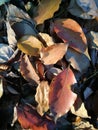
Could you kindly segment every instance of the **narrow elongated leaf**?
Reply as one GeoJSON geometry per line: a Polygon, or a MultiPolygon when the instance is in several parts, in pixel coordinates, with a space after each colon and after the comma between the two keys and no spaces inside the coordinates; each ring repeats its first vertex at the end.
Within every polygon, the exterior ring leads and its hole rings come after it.
{"type": "Polygon", "coordinates": [[[59,38],[60,38],[65,42],[69,42],[69,46],[79,51],[85,52],[84,51],[86,50],[87,42],[86,38],[82,30],[82,29],[79,24],[75,21],[71,19],[59,19],[55,21],[51,26],[51,30],[56,33],[59,38]]]}
{"type": "Polygon", "coordinates": [[[41,1],[38,7],[38,11],[36,13],[37,17],[36,15],[35,18],[34,18],[37,23],[37,24],[41,24],[47,19],[51,18],[54,14],[54,11],[55,13],[58,9],[61,2],[61,0],[48,0],[50,1],[45,0],[41,0],[41,1]]]}
{"type": "Polygon", "coordinates": [[[81,72],[82,73],[83,73],[87,70],[90,65],[90,63],[89,59],[85,54],[81,53],[78,52],[71,48],[68,48],[68,50],[65,56],[67,61],[69,61],[74,69],[75,69],[81,72]]]}
{"type": "Polygon", "coordinates": [[[38,104],[37,108],[37,112],[41,115],[45,115],[43,114],[48,111],[49,107],[49,100],[48,95],[49,97],[49,92],[50,88],[47,81],[42,81],[37,88],[36,95],[35,96],[35,100],[36,100],[38,104]]]}
{"type": "Polygon", "coordinates": [[[39,115],[35,109],[31,106],[27,104],[26,103],[23,107],[22,105],[17,107],[18,116],[18,120],[23,128],[28,129],[30,128],[30,130],[54,130],[55,125],[54,122],[44,117],[44,118],[39,115]]]}
{"type": "Polygon", "coordinates": [[[59,43],[61,44],[56,44],[48,47],[41,50],[40,54],[41,58],[41,61],[46,65],[54,64],[58,61],[62,59],[67,50],[68,46],[67,42],[66,44],[64,43],[59,43]]]}
{"type": "Polygon", "coordinates": [[[27,36],[23,36],[18,42],[18,48],[23,52],[29,55],[35,56],[39,54],[39,52],[41,49],[43,45],[42,44],[37,38],[31,35],[25,35],[27,36]]]}
{"type": "Polygon", "coordinates": [[[34,85],[34,81],[36,86],[36,83],[39,84],[39,77],[35,71],[35,70],[32,65],[27,55],[25,55],[21,57],[20,67],[20,71],[23,77],[29,82],[34,85]]]}
{"type": "Polygon", "coordinates": [[[2,97],[3,93],[3,80],[0,76],[0,99],[2,97]]]}
{"type": "Polygon", "coordinates": [[[57,116],[54,118],[56,119],[61,116],[68,112],[73,104],[74,104],[75,101],[77,96],[76,94],[72,92],[71,87],[72,85],[76,83],[76,80],[74,75],[71,69],[70,68],[66,68],[66,69],[56,76],[51,83],[50,86],[49,100],[50,108],[51,112],[55,115],[53,116],[57,116]]]}

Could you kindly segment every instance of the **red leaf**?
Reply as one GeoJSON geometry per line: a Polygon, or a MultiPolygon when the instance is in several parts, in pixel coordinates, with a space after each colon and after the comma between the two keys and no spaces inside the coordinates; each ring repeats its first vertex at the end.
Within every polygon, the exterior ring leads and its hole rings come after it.
{"type": "Polygon", "coordinates": [[[22,127],[26,129],[30,128],[30,130],[54,130],[55,125],[53,121],[48,119],[44,117],[41,117],[33,107],[27,104],[26,104],[23,106],[21,105],[17,107],[18,119],[18,120],[22,127]]]}
{"type": "Polygon", "coordinates": [[[57,118],[68,112],[73,104],[74,104],[75,101],[77,96],[76,94],[72,92],[71,87],[75,82],[76,84],[76,80],[74,75],[71,69],[69,68],[67,68],[55,77],[50,85],[49,101],[51,113],[52,112],[56,117],[57,118]]]}
{"type": "Polygon", "coordinates": [[[69,42],[69,46],[79,51],[85,52],[84,51],[86,50],[86,46],[87,42],[86,38],[82,30],[82,29],[79,24],[75,21],[71,19],[58,19],[60,20],[56,20],[53,24],[52,22],[51,29],[51,31],[57,34],[57,36],[63,40],[65,42],[69,42]]]}

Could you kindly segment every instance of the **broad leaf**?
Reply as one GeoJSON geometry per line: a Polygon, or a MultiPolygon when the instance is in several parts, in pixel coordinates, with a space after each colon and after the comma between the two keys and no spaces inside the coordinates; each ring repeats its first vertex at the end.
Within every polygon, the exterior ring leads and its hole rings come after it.
{"type": "Polygon", "coordinates": [[[37,13],[34,15],[36,15],[34,19],[35,20],[37,24],[41,24],[46,20],[50,18],[54,15],[54,11],[55,13],[58,9],[61,2],[61,0],[48,0],[50,1],[45,0],[41,0],[41,1],[38,7],[38,11],[34,13],[37,13]]]}
{"type": "Polygon", "coordinates": [[[46,65],[54,64],[58,61],[62,59],[67,50],[68,46],[69,45],[64,43],[60,43],[58,44],[52,45],[46,48],[43,48],[40,53],[41,59],[42,62],[46,65]]]}
{"type": "Polygon", "coordinates": [[[18,42],[18,45],[17,45],[20,50],[25,53],[29,55],[35,56],[39,54],[39,52],[41,49],[43,45],[42,44],[35,36],[29,35],[25,35],[27,36],[23,36],[18,42]]]}
{"type": "Polygon", "coordinates": [[[68,50],[65,56],[67,61],[70,62],[73,68],[81,72],[82,73],[83,73],[87,70],[90,65],[90,60],[89,59],[85,54],[81,53],[78,52],[71,48],[68,48],[68,50]]]}
{"type": "Polygon", "coordinates": [[[0,63],[2,63],[7,62],[14,52],[14,50],[9,46],[5,44],[1,43],[0,44],[0,63]]]}
{"type": "Polygon", "coordinates": [[[22,127],[26,129],[29,129],[30,127],[30,130],[54,130],[55,125],[54,122],[44,117],[41,117],[33,107],[27,104],[23,105],[24,106],[21,105],[17,107],[18,116],[18,120],[22,127]]]}
{"type": "Polygon", "coordinates": [[[77,51],[81,51],[84,52],[86,50],[87,42],[86,38],[82,30],[82,29],[79,24],[75,21],[71,19],[57,19],[59,20],[55,20],[53,24],[52,22],[51,29],[52,31],[56,33],[59,38],[60,38],[65,42],[69,42],[69,46],[77,50],[77,51]]]}
{"type": "Polygon", "coordinates": [[[49,92],[50,88],[47,81],[42,81],[37,88],[36,92],[35,99],[36,100],[38,104],[37,108],[37,112],[41,115],[45,115],[43,114],[48,111],[49,107],[49,100],[48,95],[49,97],[49,92]]]}
{"type": "Polygon", "coordinates": [[[35,85],[38,84],[39,84],[39,77],[36,72],[31,63],[27,55],[25,53],[25,55],[21,57],[20,67],[20,71],[23,77],[30,83],[34,85],[35,83],[35,85]]]}
{"type": "Polygon", "coordinates": [[[71,69],[70,68],[66,68],[66,69],[57,75],[52,81],[50,85],[49,101],[50,107],[51,112],[54,114],[55,118],[56,119],[61,116],[68,112],[69,111],[71,107],[74,103],[76,99],[77,95],[73,92],[72,91],[71,89],[72,85],[76,83],[76,80],[74,75],[71,69]]]}

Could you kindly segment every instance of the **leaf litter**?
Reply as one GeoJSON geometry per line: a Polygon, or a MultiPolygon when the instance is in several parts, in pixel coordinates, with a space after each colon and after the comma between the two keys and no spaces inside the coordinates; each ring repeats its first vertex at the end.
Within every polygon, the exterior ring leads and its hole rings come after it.
{"type": "Polygon", "coordinates": [[[1,0],[0,3],[0,130],[25,130],[23,129],[32,130],[69,130],[67,129],[76,130],[93,130],[98,127],[98,104],[97,100],[98,96],[98,51],[98,13],[98,4],[97,0],[84,0],[86,1],[78,0],[57,0],[52,1],[40,0],[13,0],[1,0]]]}

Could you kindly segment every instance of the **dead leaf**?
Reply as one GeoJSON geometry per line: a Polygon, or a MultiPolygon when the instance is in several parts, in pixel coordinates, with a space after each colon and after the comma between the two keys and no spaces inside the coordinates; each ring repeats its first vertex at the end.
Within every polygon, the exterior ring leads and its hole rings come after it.
{"type": "Polygon", "coordinates": [[[36,92],[35,99],[36,100],[38,104],[37,109],[37,111],[41,116],[45,114],[44,113],[48,111],[49,107],[49,92],[50,88],[47,81],[42,81],[37,88],[36,92]]]}
{"type": "Polygon", "coordinates": [[[67,42],[66,44],[64,43],[60,43],[58,44],[57,44],[50,46],[46,48],[43,48],[40,53],[41,59],[41,60],[45,65],[49,65],[54,64],[58,61],[62,59],[67,50],[68,46],[67,42]]]}
{"type": "Polygon", "coordinates": [[[22,106],[23,105],[21,105],[17,107],[18,116],[18,120],[19,122],[23,128],[28,129],[30,128],[30,130],[54,130],[55,126],[54,122],[53,121],[48,119],[44,117],[41,117],[33,107],[28,104],[26,104],[22,106]]]}
{"type": "Polygon", "coordinates": [[[54,45],[55,44],[52,38],[52,37],[45,33],[39,33],[39,34],[45,41],[48,47],[49,46],[54,45]]]}
{"type": "Polygon", "coordinates": [[[39,52],[43,46],[42,44],[35,36],[31,35],[28,35],[24,36],[19,40],[17,45],[20,50],[25,53],[29,55],[35,56],[39,54],[39,52]]]}
{"type": "Polygon", "coordinates": [[[54,116],[55,116],[55,120],[57,120],[58,117],[60,117],[68,112],[74,103],[76,99],[77,95],[74,92],[73,93],[71,89],[72,85],[76,83],[76,80],[74,74],[70,68],[66,68],[66,69],[57,75],[52,81],[50,85],[49,101],[50,109],[54,116]]]}
{"type": "Polygon", "coordinates": [[[83,73],[87,70],[90,65],[90,60],[89,59],[85,54],[81,53],[78,52],[71,48],[68,48],[68,50],[65,56],[67,61],[70,62],[72,67],[77,70],[81,72],[82,73],[83,73]]]}
{"type": "Polygon", "coordinates": [[[58,9],[61,2],[61,0],[48,0],[50,1],[45,0],[41,0],[41,1],[38,7],[37,12],[35,12],[36,14],[35,13],[36,17],[35,15],[34,20],[35,20],[37,24],[41,24],[46,20],[50,18],[54,15],[54,11],[55,13],[58,9]]]}
{"type": "Polygon", "coordinates": [[[20,68],[20,72],[25,79],[30,83],[34,85],[35,83],[35,85],[38,84],[39,84],[39,80],[40,80],[38,75],[37,74],[30,61],[27,55],[25,53],[25,55],[21,57],[20,68]]]}
{"type": "Polygon", "coordinates": [[[0,75],[0,99],[2,97],[3,93],[3,79],[0,75]]]}
{"type": "Polygon", "coordinates": [[[85,52],[86,50],[87,45],[87,41],[84,33],[82,30],[81,26],[75,21],[71,19],[57,19],[59,20],[55,20],[54,23],[51,24],[51,31],[55,32],[59,38],[61,38],[64,42],[68,42],[70,47],[71,47],[78,51],[85,52]]]}

